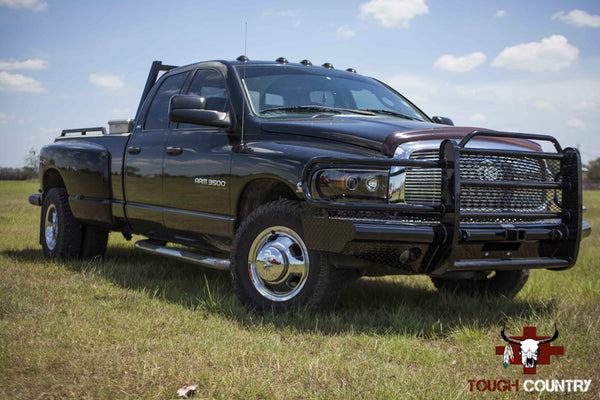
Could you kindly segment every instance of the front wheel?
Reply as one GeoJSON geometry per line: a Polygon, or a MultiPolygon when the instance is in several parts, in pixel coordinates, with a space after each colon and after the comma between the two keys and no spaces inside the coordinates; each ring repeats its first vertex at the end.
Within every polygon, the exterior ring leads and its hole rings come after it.
{"type": "Polygon", "coordinates": [[[266,204],[253,211],[241,225],[237,232],[232,245],[231,262],[232,282],[237,295],[246,306],[262,311],[274,310],[281,311],[302,307],[313,310],[326,308],[334,305],[340,293],[343,281],[337,269],[330,264],[324,253],[308,249],[304,240],[301,219],[301,207],[297,201],[283,200],[266,204]]]}
{"type": "Polygon", "coordinates": [[[441,291],[448,291],[460,294],[480,295],[484,294],[497,295],[513,298],[523,287],[527,281],[529,276],[529,270],[500,271],[494,271],[490,273],[482,272],[476,277],[468,279],[450,279],[439,277],[430,277],[436,288],[441,291]]]}

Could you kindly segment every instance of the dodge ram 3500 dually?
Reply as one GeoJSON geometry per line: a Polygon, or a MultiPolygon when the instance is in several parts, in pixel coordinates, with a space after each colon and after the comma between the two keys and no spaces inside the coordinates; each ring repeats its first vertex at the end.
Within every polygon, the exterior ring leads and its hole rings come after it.
{"type": "Polygon", "coordinates": [[[275,62],[253,61],[242,55],[234,61],[209,61],[177,68],[154,61],[134,120],[110,121],[108,134],[103,128],[68,129],[41,150],[41,193],[30,196],[30,202],[41,207],[40,241],[45,255],[52,258],[89,258],[104,255],[109,231],[119,231],[127,238],[136,233],[147,238],[134,243],[136,249],[230,271],[235,292],[246,306],[260,310],[284,310],[299,306],[317,309],[334,305],[344,282],[366,275],[428,274],[437,288],[461,292],[514,296],[524,285],[532,268],[566,270],[575,264],[581,239],[592,229],[582,218],[581,160],[576,148],[562,148],[554,137],[454,126],[449,118],[429,117],[398,92],[380,81],[357,74],[354,69],[338,70],[328,63],[316,66],[306,59],[296,64],[279,57],[275,62]]]}

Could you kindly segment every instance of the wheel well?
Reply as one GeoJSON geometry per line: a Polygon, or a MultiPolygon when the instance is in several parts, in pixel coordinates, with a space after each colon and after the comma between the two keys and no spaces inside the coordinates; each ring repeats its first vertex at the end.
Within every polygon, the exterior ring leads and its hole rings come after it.
{"type": "Polygon", "coordinates": [[[256,179],[246,185],[239,200],[237,210],[237,216],[236,229],[241,223],[253,210],[266,203],[283,199],[298,200],[298,198],[290,187],[283,182],[272,179],[256,179]]]}
{"type": "Polygon", "coordinates": [[[43,192],[46,193],[52,188],[59,187],[65,188],[66,187],[63,180],[58,171],[54,170],[48,170],[45,174],[43,178],[42,187],[43,192]]]}

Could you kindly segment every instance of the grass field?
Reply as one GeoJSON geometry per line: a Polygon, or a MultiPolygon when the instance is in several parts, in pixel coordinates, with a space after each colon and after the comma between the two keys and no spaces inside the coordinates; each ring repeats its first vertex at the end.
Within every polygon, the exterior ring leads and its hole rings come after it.
{"type": "MultiPolygon", "coordinates": [[[[120,234],[112,233],[104,260],[55,262],[44,259],[38,239],[40,209],[27,204],[27,195],[37,192],[37,182],[0,182],[0,399],[114,399],[118,398],[173,399],[181,386],[197,384],[196,399],[396,399],[400,398],[457,399],[490,397],[490,393],[469,392],[468,379],[592,379],[591,389],[585,394],[572,393],[574,398],[599,398],[600,386],[600,233],[600,192],[586,192],[583,199],[588,209],[585,217],[597,230],[584,241],[577,266],[565,272],[533,271],[524,289],[514,300],[460,296],[437,292],[427,277],[364,278],[346,287],[336,310],[314,315],[303,314],[263,315],[248,312],[237,302],[227,274],[139,253],[120,234]],[[505,323],[508,335],[519,336],[524,326],[536,326],[539,334],[552,335],[555,322],[561,334],[553,345],[564,346],[564,356],[553,356],[551,364],[538,366],[536,376],[524,376],[519,365],[503,369],[501,356],[495,356],[495,346],[504,345],[499,332],[505,323]]],[[[557,397],[554,393],[521,392],[492,393],[502,398],[557,397]]]]}

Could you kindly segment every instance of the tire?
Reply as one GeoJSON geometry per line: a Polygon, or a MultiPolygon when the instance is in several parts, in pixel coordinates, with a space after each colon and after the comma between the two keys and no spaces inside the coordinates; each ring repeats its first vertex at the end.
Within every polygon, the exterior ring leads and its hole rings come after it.
{"type": "Polygon", "coordinates": [[[45,256],[50,258],[57,259],[78,258],[80,253],[82,241],[82,228],[78,221],[73,217],[68,201],[68,195],[66,189],[62,188],[51,188],[44,197],[41,215],[41,242],[43,250],[45,256]]]}
{"type": "Polygon", "coordinates": [[[231,261],[231,273],[233,286],[237,296],[246,307],[263,312],[272,310],[276,312],[302,308],[314,311],[333,307],[338,299],[343,283],[341,271],[330,265],[325,254],[319,251],[308,250],[304,242],[301,218],[301,208],[299,202],[288,200],[281,200],[263,205],[248,215],[239,228],[232,244],[231,261]]]}
{"type": "Polygon", "coordinates": [[[432,282],[437,289],[441,291],[450,291],[458,294],[477,295],[482,295],[487,294],[497,296],[504,296],[508,298],[513,298],[523,287],[528,279],[530,270],[514,270],[512,271],[497,271],[491,276],[484,274],[478,279],[446,279],[438,277],[431,277],[432,282]]]}
{"type": "Polygon", "coordinates": [[[108,232],[99,228],[90,226],[83,226],[72,214],[69,204],[67,191],[63,188],[52,188],[44,198],[41,215],[41,243],[45,257],[56,259],[81,258],[86,259],[102,256],[105,252],[108,238],[108,232]]]}

